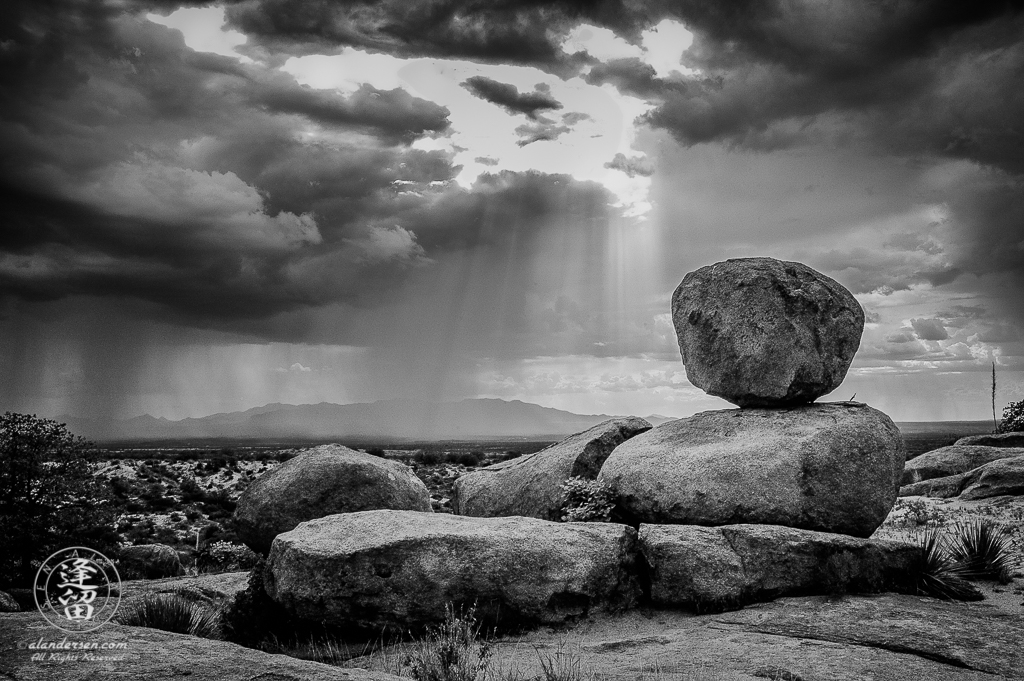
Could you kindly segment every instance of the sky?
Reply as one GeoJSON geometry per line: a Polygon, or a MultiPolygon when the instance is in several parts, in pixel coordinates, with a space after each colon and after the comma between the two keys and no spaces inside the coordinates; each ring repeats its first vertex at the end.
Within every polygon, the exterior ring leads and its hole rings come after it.
{"type": "Polygon", "coordinates": [[[582,413],[678,416],[731,406],[687,383],[669,313],[671,294],[686,273],[726,258],[764,256],[806,263],[850,288],[867,313],[862,343],[845,382],[825,400],[857,398],[901,421],[991,419],[991,372],[996,365],[998,411],[1024,391],[1024,2],[935,0],[624,1],[424,0],[180,2],[163,0],[11,0],[0,20],[0,409],[52,416],[183,418],[251,408],[268,403],[366,402],[384,399],[516,399],[582,413]]]}

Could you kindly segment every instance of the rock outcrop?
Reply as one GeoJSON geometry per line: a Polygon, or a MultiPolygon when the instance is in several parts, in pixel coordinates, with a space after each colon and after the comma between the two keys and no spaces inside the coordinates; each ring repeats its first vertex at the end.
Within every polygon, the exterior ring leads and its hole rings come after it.
{"type": "Polygon", "coordinates": [[[604,462],[616,446],[636,435],[652,428],[650,423],[640,418],[630,417],[606,421],[534,454],[491,465],[460,477],[455,483],[453,509],[456,514],[481,517],[522,516],[553,520],[560,520],[563,499],[561,485],[569,478],[578,476],[590,479],[596,478],[604,462]]]}
{"type": "Polygon", "coordinates": [[[817,532],[770,525],[735,525],[716,527],[649,525],[640,525],[639,537],[640,549],[650,567],[651,599],[654,605],[664,607],[686,607],[702,611],[732,609],[747,603],[795,594],[817,594],[882,591],[903,584],[911,571],[918,551],[913,545],[888,541],[852,538],[844,535],[817,532]]]}
{"type": "Polygon", "coordinates": [[[183,679],[215,679],[219,681],[402,681],[398,676],[356,668],[344,669],[324,664],[260,651],[225,642],[146,628],[109,623],[83,636],[63,636],[36,612],[0,615],[0,677],[20,681],[92,681],[100,679],[143,679],[147,681],[179,681],[183,679]],[[96,650],[38,650],[28,647],[40,640],[47,642],[86,642],[97,646],[96,650]],[[31,659],[37,652],[45,655],[43,660],[31,659]]]}
{"type": "Polygon", "coordinates": [[[706,412],[665,424],[632,438],[615,449],[604,465],[598,479],[607,483],[619,494],[619,510],[632,521],[656,524],[689,524],[710,526],[749,523],[771,524],[867,537],[884,521],[896,498],[906,450],[897,427],[885,414],[860,403],[841,402],[809,405],[788,410],[744,409],[706,412]]]}
{"type": "Polygon", "coordinates": [[[330,515],[378,509],[412,510],[429,512],[431,508],[429,492],[408,466],[337,445],[325,445],[305,451],[256,479],[240,497],[235,514],[239,538],[254,551],[267,554],[275,536],[294,528],[301,522],[330,515]]]}
{"type": "Polygon", "coordinates": [[[1010,448],[973,445],[951,445],[927,452],[907,462],[901,478],[901,484],[906,485],[936,478],[968,472],[996,460],[1024,455],[1024,448],[1010,448]]]}
{"type": "Polygon", "coordinates": [[[672,297],[672,316],[688,381],[707,392],[742,407],[778,407],[807,403],[834,390],[842,382],[858,348],[864,324],[864,311],[850,292],[834,280],[802,264],[765,258],[730,259],[686,274],[672,297]]]}
{"type": "Polygon", "coordinates": [[[138,577],[150,579],[178,576],[185,573],[178,554],[172,547],[162,544],[150,544],[148,545],[133,545],[121,548],[119,552],[119,573],[123,573],[122,578],[129,578],[138,577]]]}
{"type": "Polygon", "coordinates": [[[937,498],[951,498],[959,495],[962,487],[965,474],[957,474],[922,481],[901,486],[899,493],[899,497],[918,496],[925,496],[937,498]]]}
{"type": "Polygon", "coordinates": [[[636,532],[628,526],[602,523],[558,523],[523,517],[483,518],[383,510],[336,515],[306,522],[276,538],[268,558],[265,585],[267,594],[294,616],[342,627],[402,631],[441,621],[450,602],[457,607],[476,604],[478,618],[504,624],[527,622],[560,623],[592,612],[631,606],[640,594],[635,574],[636,532]]]}
{"type": "Polygon", "coordinates": [[[989,434],[975,435],[961,438],[954,443],[956,445],[964,445],[998,447],[1024,448],[1024,432],[1008,432],[1010,433],[989,434]]]}
{"type": "Polygon", "coordinates": [[[961,490],[959,498],[967,500],[982,499],[1007,495],[1024,495],[1024,455],[996,460],[970,471],[964,475],[960,486],[961,490]]]}

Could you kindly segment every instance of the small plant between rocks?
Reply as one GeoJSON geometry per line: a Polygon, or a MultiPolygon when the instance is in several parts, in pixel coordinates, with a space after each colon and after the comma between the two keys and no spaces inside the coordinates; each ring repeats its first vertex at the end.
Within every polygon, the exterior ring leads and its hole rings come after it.
{"type": "Polygon", "coordinates": [[[609,486],[598,480],[587,479],[577,476],[568,479],[561,486],[563,493],[563,503],[561,521],[566,522],[610,522],[612,514],[616,504],[616,494],[609,486]]]}
{"type": "Polygon", "coordinates": [[[217,612],[201,603],[197,603],[180,594],[147,594],[123,606],[115,618],[118,623],[130,626],[144,627],[207,638],[218,638],[219,630],[219,618],[217,612]]]}
{"type": "Polygon", "coordinates": [[[464,612],[457,612],[452,603],[445,607],[445,620],[440,624],[427,630],[426,634],[417,641],[407,661],[412,677],[418,681],[482,681],[486,679],[493,645],[486,637],[481,637],[482,624],[477,622],[475,605],[464,612]]]}

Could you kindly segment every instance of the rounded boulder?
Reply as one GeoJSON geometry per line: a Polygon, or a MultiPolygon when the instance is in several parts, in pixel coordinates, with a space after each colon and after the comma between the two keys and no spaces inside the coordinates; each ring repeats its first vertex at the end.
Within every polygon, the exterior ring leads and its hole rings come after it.
{"type": "Polygon", "coordinates": [[[884,413],[857,402],[810,404],[794,409],[738,409],[706,412],[666,423],[619,445],[605,462],[598,479],[610,485],[618,494],[619,512],[633,522],[714,526],[751,523],[770,524],[867,538],[885,520],[897,497],[906,450],[898,428],[884,413]]]}
{"type": "Polygon", "coordinates": [[[843,380],[859,346],[864,325],[864,312],[852,294],[839,283],[801,263],[764,258],[731,259],[687,273],[672,297],[672,316],[682,358],[689,382],[710,394],[742,407],[779,407],[809,403],[835,389],[843,380]]]}
{"type": "Polygon", "coordinates": [[[431,511],[430,497],[427,488],[408,466],[337,445],[324,445],[303,452],[253,481],[239,499],[235,513],[238,534],[244,543],[256,552],[267,554],[276,535],[292,530],[301,522],[336,514],[381,509],[431,511]]]}

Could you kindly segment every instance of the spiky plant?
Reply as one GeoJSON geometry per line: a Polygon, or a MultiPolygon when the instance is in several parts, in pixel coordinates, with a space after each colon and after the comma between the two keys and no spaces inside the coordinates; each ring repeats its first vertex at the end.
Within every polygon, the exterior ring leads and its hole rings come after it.
{"type": "Polygon", "coordinates": [[[201,604],[192,601],[181,595],[173,594],[147,594],[121,608],[115,620],[124,625],[144,627],[208,638],[214,638],[218,634],[219,624],[217,613],[201,604]]]}
{"type": "Polygon", "coordinates": [[[966,570],[950,554],[939,528],[928,528],[921,534],[917,545],[919,553],[911,576],[914,581],[914,587],[917,593],[947,600],[960,600],[965,601],[982,600],[984,595],[966,580],[966,570]]]}
{"type": "Polygon", "coordinates": [[[965,578],[970,579],[993,580],[1005,584],[1012,581],[1011,573],[1019,565],[1011,552],[1011,533],[1009,529],[988,519],[979,518],[971,522],[959,523],[954,530],[954,538],[951,548],[951,556],[963,569],[965,578]]]}

